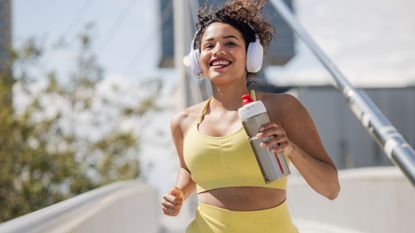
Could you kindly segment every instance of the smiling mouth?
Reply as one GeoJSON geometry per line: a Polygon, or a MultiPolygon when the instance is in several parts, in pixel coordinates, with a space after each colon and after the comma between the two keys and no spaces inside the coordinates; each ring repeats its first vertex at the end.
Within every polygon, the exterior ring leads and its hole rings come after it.
{"type": "Polygon", "coordinates": [[[216,59],[214,60],[209,63],[210,67],[217,68],[224,68],[230,65],[233,62],[227,61],[229,60],[220,59],[216,59]]]}

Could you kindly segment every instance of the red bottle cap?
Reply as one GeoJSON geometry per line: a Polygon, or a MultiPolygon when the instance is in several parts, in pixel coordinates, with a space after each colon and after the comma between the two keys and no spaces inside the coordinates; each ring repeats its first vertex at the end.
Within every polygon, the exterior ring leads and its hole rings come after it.
{"type": "Polygon", "coordinates": [[[253,102],[252,98],[251,98],[250,94],[246,94],[242,96],[242,104],[243,106],[252,102],[253,102]]]}

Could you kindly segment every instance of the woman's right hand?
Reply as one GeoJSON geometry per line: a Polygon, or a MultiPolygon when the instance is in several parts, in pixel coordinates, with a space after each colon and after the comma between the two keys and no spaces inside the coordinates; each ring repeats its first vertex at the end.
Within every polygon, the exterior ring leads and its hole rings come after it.
{"type": "Polygon", "coordinates": [[[177,216],[179,213],[182,206],[184,202],[184,195],[182,190],[176,187],[175,187],[171,189],[169,193],[165,194],[163,197],[162,204],[162,208],[165,215],[172,216],[177,216]]]}

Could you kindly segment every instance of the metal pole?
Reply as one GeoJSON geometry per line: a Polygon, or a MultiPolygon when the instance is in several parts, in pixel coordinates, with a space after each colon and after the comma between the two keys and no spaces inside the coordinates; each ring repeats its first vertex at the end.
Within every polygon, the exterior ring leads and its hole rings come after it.
{"type": "Polygon", "coordinates": [[[292,13],[283,1],[279,0],[271,0],[271,2],[290,27],[305,43],[331,74],[335,82],[335,87],[342,92],[348,104],[352,111],[372,136],[388,157],[393,162],[400,168],[415,187],[415,151],[381,112],[378,108],[364,92],[355,88],[349,83],[345,77],[329,58],[325,54],[308,34],[299,22],[295,18],[292,13]]]}
{"type": "Polygon", "coordinates": [[[10,65],[7,63],[9,63],[11,44],[12,46],[11,39],[11,1],[9,0],[1,0],[0,3],[0,71],[4,72],[4,71],[9,69],[10,65]]]}
{"type": "MultiPolygon", "coordinates": [[[[198,90],[197,92],[195,91],[196,96],[197,94],[197,98],[195,98],[200,100],[198,101],[202,101],[204,99],[202,98],[207,98],[212,95],[212,89],[210,81],[206,78],[197,83],[193,82],[195,85],[192,86],[198,86],[198,90]]],[[[199,1],[190,1],[189,4],[191,14],[192,18],[192,24],[194,25],[196,24],[198,20],[198,15],[197,17],[198,10],[200,7],[199,1]]],[[[194,89],[196,90],[197,88],[195,87],[194,89]]]]}
{"type": "Polygon", "coordinates": [[[11,14],[11,0],[0,0],[0,82],[5,89],[3,90],[1,95],[2,97],[0,101],[4,102],[5,106],[10,110],[12,109],[12,87],[14,83],[11,70],[12,64],[11,54],[12,44],[11,14]]]}
{"type": "Polygon", "coordinates": [[[191,27],[189,23],[191,21],[190,16],[187,5],[189,0],[173,0],[174,29],[175,51],[174,50],[175,58],[175,67],[180,78],[180,87],[182,90],[182,100],[181,107],[184,108],[189,106],[192,104],[191,91],[190,81],[186,69],[183,64],[183,58],[189,51],[191,40],[191,27]]]}

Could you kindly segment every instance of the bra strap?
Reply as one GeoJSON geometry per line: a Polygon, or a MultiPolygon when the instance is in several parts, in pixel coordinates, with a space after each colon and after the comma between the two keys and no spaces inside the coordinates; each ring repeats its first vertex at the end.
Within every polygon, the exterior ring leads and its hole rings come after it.
{"type": "MultiPolygon", "coordinates": [[[[198,119],[197,120],[197,129],[199,129],[199,126],[203,120],[208,108],[210,102],[212,98],[212,95],[205,103],[205,104],[198,119]]],[[[252,99],[255,101],[256,101],[256,94],[254,89],[252,89],[251,91],[250,89],[250,94],[252,99]]]]}
{"type": "Polygon", "coordinates": [[[212,95],[205,103],[205,104],[202,110],[198,119],[197,120],[197,127],[199,130],[199,126],[203,120],[208,108],[210,102],[212,98],[212,95]]]}

